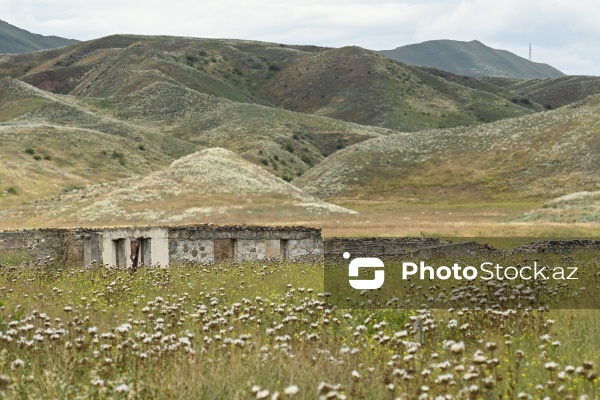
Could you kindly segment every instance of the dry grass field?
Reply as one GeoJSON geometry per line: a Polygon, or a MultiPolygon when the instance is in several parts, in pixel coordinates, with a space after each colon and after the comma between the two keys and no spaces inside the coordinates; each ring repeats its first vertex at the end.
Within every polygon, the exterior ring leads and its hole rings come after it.
{"type": "Polygon", "coordinates": [[[253,262],[240,264],[190,265],[142,269],[135,273],[98,267],[90,269],[55,264],[48,260],[28,261],[19,253],[0,255],[0,391],[5,398],[100,399],[219,399],[316,399],[596,399],[600,393],[597,371],[600,361],[597,338],[600,321],[597,310],[370,310],[334,308],[323,291],[323,267],[319,264],[253,262]],[[415,320],[425,327],[423,338],[413,328],[415,320]]]}

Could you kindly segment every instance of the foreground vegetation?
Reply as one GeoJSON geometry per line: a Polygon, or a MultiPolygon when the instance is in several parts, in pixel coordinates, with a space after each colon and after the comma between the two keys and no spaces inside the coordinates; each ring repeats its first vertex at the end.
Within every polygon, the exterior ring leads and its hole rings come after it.
{"type": "Polygon", "coordinates": [[[104,268],[84,269],[54,264],[52,260],[22,261],[23,254],[0,255],[0,389],[6,398],[318,398],[399,398],[403,399],[500,398],[596,398],[600,394],[596,371],[600,360],[597,338],[599,322],[597,310],[510,311],[494,312],[482,310],[345,310],[332,307],[323,291],[323,266],[288,262],[203,265],[183,265],[167,269],[151,268],[131,272],[104,268]],[[415,320],[424,328],[423,337],[413,331],[415,320]]]}

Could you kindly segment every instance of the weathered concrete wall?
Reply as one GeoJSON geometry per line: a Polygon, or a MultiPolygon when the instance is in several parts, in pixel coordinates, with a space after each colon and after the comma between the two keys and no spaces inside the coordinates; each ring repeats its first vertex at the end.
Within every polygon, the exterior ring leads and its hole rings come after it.
{"type": "Polygon", "coordinates": [[[51,258],[55,259],[56,261],[78,263],[83,262],[84,258],[83,238],[87,231],[81,230],[53,229],[40,229],[38,230],[28,230],[8,232],[0,232],[0,250],[24,250],[28,251],[35,257],[44,259],[51,258]]]}
{"type": "Polygon", "coordinates": [[[150,240],[150,259],[140,260],[140,263],[146,265],[156,265],[167,266],[169,262],[168,231],[166,228],[118,228],[99,231],[98,234],[101,238],[102,248],[101,246],[102,262],[106,265],[117,267],[131,267],[132,263],[130,256],[131,240],[137,239],[150,240]]]}

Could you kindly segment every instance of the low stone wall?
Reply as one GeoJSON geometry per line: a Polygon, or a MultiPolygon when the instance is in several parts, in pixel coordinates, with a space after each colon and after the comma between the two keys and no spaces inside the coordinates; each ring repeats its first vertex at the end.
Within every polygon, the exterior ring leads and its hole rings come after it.
{"type": "Polygon", "coordinates": [[[514,252],[527,253],[539,253],[562,254],[571,252],[575,250],[583,250],[587,249],[594,250],[600,250],[600,241],[587,239],[574,239],[572,240],[549,240],[531,243],[523,245],[513,250],[514,252]]]}
{"type": "Polygon", "coordinates": [[[86,230],[78,229],[74,230],[64,229],[39,229],[37,230],[27,230],[7,232],[0,232],[0,251],[5,250],[24,250],[30,252],[34,257],[44,259],[51,258],[59,262],[80,263],[84,261],[84,246],[83,239],[87,232],[86,230]]]}
{"type": "Polygon", "coordinates": [[[351,253],[351,257],[377,256],[388,257],[399,256],[414,252],[420,249],[438,246],[443,242],[436,238],[414,237],[402,238],[382,238],[375,237],[371,238],[334,238],[325,240],[324,244],[325,254],[341,254],[347,251],[351,253]]]}
{"type": "Polygon", "coordinates": [[[362,257],[376,257],[384,259],[413,258],[425,259],[435,257],[474,255],[486,255],[499,252],[488,245],[476,243],[472,241],[468,241],[455,243],[437,238],[411,237],[401,238],[378,238],[335,238],[326,240],[324,246],[326,255],[340,255],[345,252],[349,252],[351,258],[362,257]]]}

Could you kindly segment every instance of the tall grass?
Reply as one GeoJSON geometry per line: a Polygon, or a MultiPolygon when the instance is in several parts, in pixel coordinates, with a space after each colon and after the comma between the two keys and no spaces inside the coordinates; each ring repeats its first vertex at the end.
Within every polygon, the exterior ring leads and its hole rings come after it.
{"type": "Polygon", "coordinates": [[[0,389],[6,398],[207,398],[345,398],[543,398],[577,398],[582,395],[598,398],[598,380],[595,373],[600,357],[597,340],[600,321],[596,310],[532,312],[502,312],[455,310],[348,310],[332,308],[323,292],[323,266],[285,262],[202,265],[183,265],[166,269],[156,268],[142,269],[135,273],[105,268],[81,269],[42,262],[8,264],[5,257],[0,270],[0,389]],[[424,327],[423,342],[413,328],[415,319],[424,327]]]}

